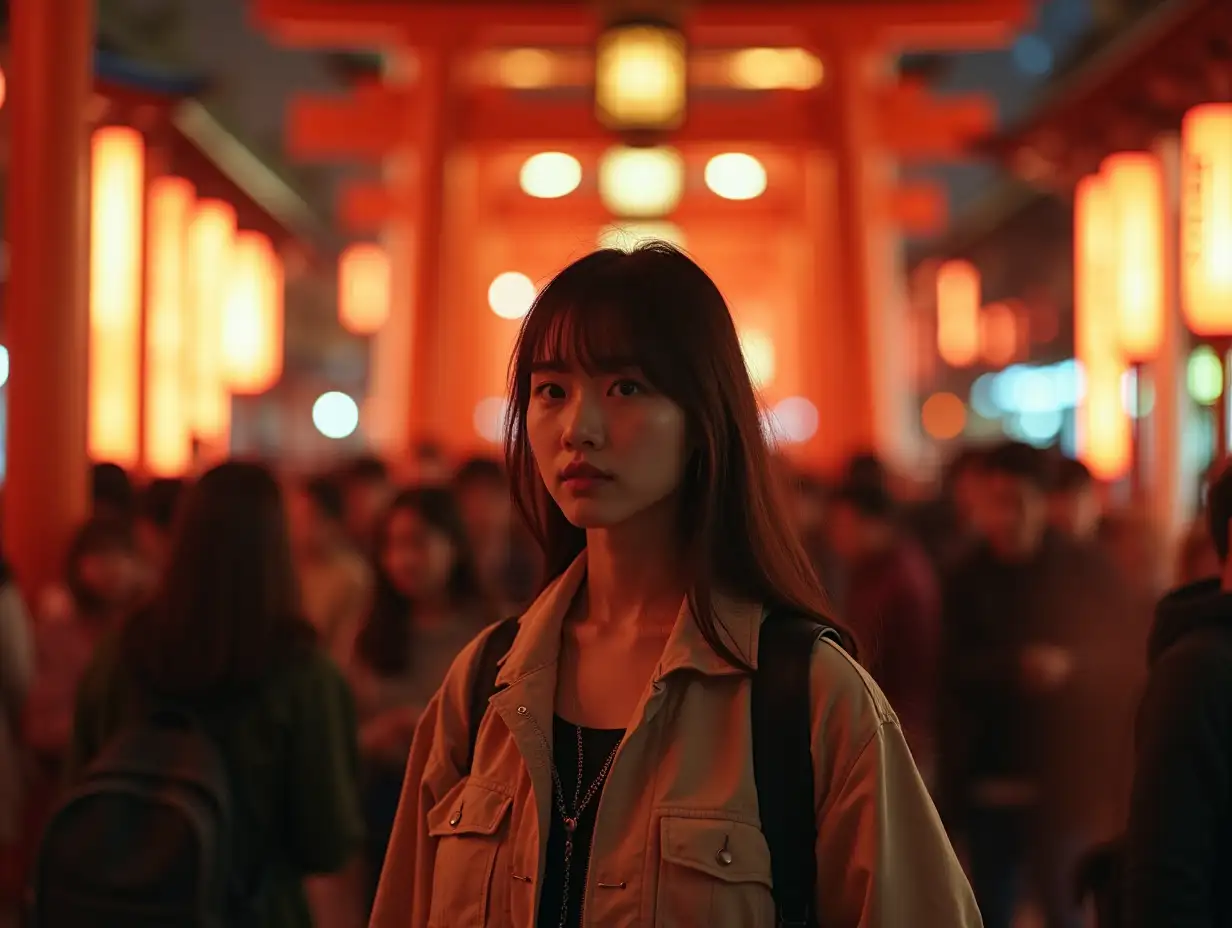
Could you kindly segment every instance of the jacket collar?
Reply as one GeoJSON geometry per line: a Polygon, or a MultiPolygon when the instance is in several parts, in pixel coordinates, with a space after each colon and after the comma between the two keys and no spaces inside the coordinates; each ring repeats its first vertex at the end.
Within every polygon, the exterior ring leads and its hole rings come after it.
{"type": "MultiPolygon", "coordinates": [[[[520,618],[518,632],[513,645],[503,660],[497,682],[499,686],[508,685],[530,674],[556,664],[559,658],[563,622],[586,577],[586,554],[584,550],[561,575],[549,584],[520,618]]],[[[687,600],[682,603],[655,676],[660,679],[677,670],[693,670],[711,676],[737,675],[744,672],[729,665],[713,651],[698,629],[687,600]]],[[[762,605],[729,597],[716,591],[713,598],[719,633],[734,653],[756,669],[758,639],[763,613],[762,605]]]]}

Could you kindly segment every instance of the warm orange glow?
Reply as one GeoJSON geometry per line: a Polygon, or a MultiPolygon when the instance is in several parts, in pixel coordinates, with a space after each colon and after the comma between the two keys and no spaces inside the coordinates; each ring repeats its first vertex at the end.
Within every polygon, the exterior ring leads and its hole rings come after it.
{"type": "Polygon", "coordinates": [[[222,320],[227,298],[236,233],[236,216],[233,208],[223,201],[207,200],[199,203],[189,229],[189,293],[193,339],[191,362],[192,423],[197,437],[210,444],[221,442],[228,434],[230,422],[230,402],[222,365],[222,320]]]}
{"type": "Polygon", "coordinates": [[[928,435],[937,440],[949,440],[960,436],[966,424],[966,408],[962,400],[954,394],[946,392],[933,394],[924,403],[921,410],[921,424],[928,435]]]}
{"type": "Polygon", "coordinates": [[[232,393],[249,395],[263,393],[275,384],[281,374],[282,348],[282,293],[280,269],[269,238],[256,232],[243,231],[236,238],[231,266],[230,285],[223,311],[222,342],[222,366],[224,381],[232,393]]]}
{"type": "Polygon", "coordinates": [[[111,461],[128,468],[138,465],[140,448],[139,417],[141,358],[141,317],[145,167],[145,145],[140,133],[128,127],[103,127],[92,136],[91,249],[90,257],[89,452],[95,461],[111,461]]]}
{"type": "Polygon", "coordinates": [[[942,264],[937,273],[937,347],[940,355],[951,367],[966,367],[975,363],[979,350],[979,315],[981,300],[981,284],[979,270],[968,261],[952,260],[942,264]]]}
{"type": "Polygon", "coordinates": [[[1229,102],[1196,106],[1187,113],[1182,126],[1183,159],[1182,164],[1181,237],[1181,279],[1183,308],[1190,329],[1199,336],[1232,336],[1232,207],[1232,106],[1229,102]]]}
{"type": "Polygon", "coordinates": [[[1105,175],[1114,215],[1116,254],[1115,307],[1120,348],[1127,361],[1143,362],[1155,358],[1162,341],[1165,309],[1164,229],[1165,219],[1164,188],[1161,164],[1155,155],[1143,152],[1117,153],[1106,159],[1100,172],[1105,175]]]}
{"type": "Polygon", "coordinates": [[[388,318],[390,310],[390,285],[391,275],[388,254],[381,246],[369,243],[358,243],[350,246],[342,253],[339,263],[339,283],[338,304],[340,323],[349,331],[358,335],[370,335],[379,331],[388,318]]]}
{"type": "Polygon", "coordinates": [[[190,182],[178,177],[160,177],[151,181],[149,189],[146,304],[145,459],[147,468],[153,476],[168,477],[183,474],[190,466],[192,454],[189,384],[184,374],[188,340],[186,336],[187,309],[186,254],[188,226],[192,215],[195,193],[190,182]]]}
{"type": "Polygon", "coordinates": [[[988,365],[995,368],[1002,368],[1013,362],[1017,354],[1019,340],[1017,315],[1012,307],[1004,303],[992,303],[980,313],[980,351],[983,361],[988,365]]]}
{"type": "Polygon", "coordinates": [[[1121,381],[1125,366],[1117,336],[1116,293],[1117,240],[1114,234],[1116,217],[1107,179],[1097,174],[1081,179],[1075,193],[1074,315],[1076,355],[1085,376],[1085,392],[1079,407],[1077,443],[1080,457],[1100,480],[1114,480],[1126,474],[1132,462],[1130,424],[1122,402],[1121,381]]]}

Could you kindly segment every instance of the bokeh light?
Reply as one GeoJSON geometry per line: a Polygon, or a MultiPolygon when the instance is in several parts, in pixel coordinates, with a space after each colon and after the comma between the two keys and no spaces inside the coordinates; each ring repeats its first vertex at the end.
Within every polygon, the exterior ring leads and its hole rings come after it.
{"type": "Polygon", "coordinates": [[[342,392],[332,391],[320,395],[312,407],[312,417],[314,425],[323,436],[332,439],[344,439],[354,433],[359,424],[359,409],[354,399],[342,392]]]}
{"type": "Polygon", "coordinates": [[[521,167],[519,178],[521,190],[529,196],[542,199],[556,199],[569,195],[579,188],[582,178],[582,167],[577,158],[562,152],[542,152],[528,158],[521,167]]]}
{"type": "Polygon", "coordinates": [[[537,295],[536,287],[529,277],[519,272],[505,272],[498,275],[491,284],[488,291],[488,299],[491,310],[500,318],[513,320],[522,318],[528,313],[537,295]]]}

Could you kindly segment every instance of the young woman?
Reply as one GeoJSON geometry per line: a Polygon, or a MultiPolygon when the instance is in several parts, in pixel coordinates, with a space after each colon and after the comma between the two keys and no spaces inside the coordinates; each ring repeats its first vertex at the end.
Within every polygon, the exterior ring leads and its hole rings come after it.
{"type": "MultiPolygon", "coordinates": [[[[714,284],[692,261],[667,245],[653,244],[629,253],[603,250],[574,263],[548,284],[525,321],[513,364],[507,451],[517,501],[544,546],[549,582],[523,617],[480,728],[474,762],[467,768],[469,701],[483,637],[460,656],[420,722],[373,919],[374,928],[474,925],[522,928],[627,925],[769,928],[776,923],[769,849],[760,827],[751,751],[750,689],[760,625],[768,611],[826,618],[827,603],[778,499],[754,394],[727,306],[714,284]]],[[[821,641],[812,656],[811,709],[817,844],[816,917],[824,928],[973,928],[980,923],[972,896],[908,751],[896,718],[873,682],[841,648],[821,641]]]]}
{"type": "MultiPolygon", "coordinates": [[[[304,884],[306,875],[338,872],[360,851],[363,829],[359,805],[359,767],[354,710],[345,679],[319,648],[313,628],[302,618],[281,490],[274,476],[260,465],[234,462],[215,467],[188,493],[159,590],[150,604],[134,614],[120,634],[102,643],[78,691],[73,743],[73,769],[79,770],[154,697],[192,708],[219,747],[229,770],[237,834],[232,846],[236,880],[252,888],[252,923],[272,928],[307,928],[312,924],[304,884]]],[[[353,889],[349,909],[338,901],[345,896],[345,886],[319,894],[350,915],[335,924],[357,924],[361,900],[353,889]]]]}
{"type": "Polygon", "coordinates": [[[416,723],[460,651],[491,620],[459,508],[451,492],[440,487],[405,490],[394,499],[378,526],[374,592],[371,609],[355,643],[350,671],[360,718],[360,743],[366,769],[365,802],[369,859],[379,874],[398,803],[408,752],[416,723]]]}

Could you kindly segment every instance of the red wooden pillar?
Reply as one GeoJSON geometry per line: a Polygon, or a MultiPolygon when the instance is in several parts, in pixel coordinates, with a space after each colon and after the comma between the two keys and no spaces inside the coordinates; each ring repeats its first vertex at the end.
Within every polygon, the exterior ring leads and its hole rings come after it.
{"type": "Polygon", "coordinates": [[[8,87],[12,121],[6,233],[10,251],[6,314],[11,365],[8,393],[7,475],[4,491],[4,548],[28,597],[34,597],[59,576],[66,542],[88,509],[87,407],[88,306],[88,105],[91,98],[94,0],[14,0],[11,9],[11,72],[8,87]]]}

